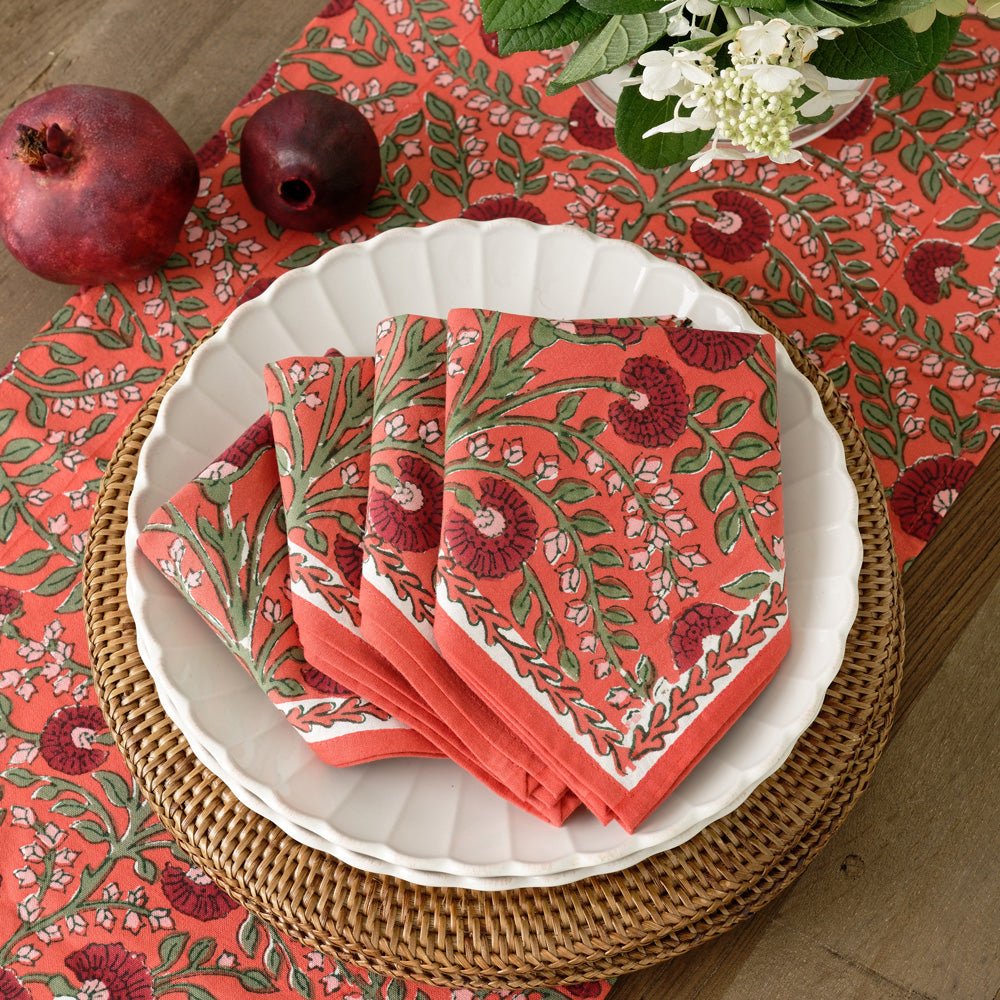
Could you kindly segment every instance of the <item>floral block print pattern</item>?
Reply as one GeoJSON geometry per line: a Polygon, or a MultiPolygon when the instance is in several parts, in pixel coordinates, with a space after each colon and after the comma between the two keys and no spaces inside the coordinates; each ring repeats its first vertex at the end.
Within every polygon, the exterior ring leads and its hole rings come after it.
{"type": "Polygon", "coordinates": [[[429,714],[426,706],[397,669],[361,637],[359,595],[362,555],[361,547],[367,502],[375,362],[370,358],[345,359],[325,357],[291,357],[267,366],[264,373],[280,480],[290,560],[290,590],[293,613],[307,662],[337,675],[363,696],[408,725],[414,725],[437,746],[443,745],[433,726],[422,724],[429,714]]]}
{"type": "Polygon", "coordinates": [[[635,830],[768,683],[788,647],[774,343],[770,336],[696,330],[669,320],[551,321],[461,309],[450,313],[444,498],[435,628],[441,648],[461,675],[554,764],[586,805],[603,804],[628,830],[635,830]]]}
{"type": "MultiPolygon", "coordinates": [[[[693,174],[683,167],[648,173],[620,158],[610,124],[577,91],[549,97],[544,87],[561,60],[554,52],[500,56],[493,37],[481,35],[476,3],[454,0],[334,0],[304,29],[199,152],[202,183],[173,257],[145,279],[77,291],[0,376],[0,770],[8,864],[3,869],[0,953],[4,989],[17,990],[22,975],[35,998],[74,995],[89,981],[119,983],[118,970],[153,995],[235,998],[265,991],[332,1000],[468,1000],[497,994],[429,987],[363,972],[272,933],[205,880],[150,814],[112,743],[91,690],[80,576],[88,528],[106,463],[131,420],[181,354],[278,275],[313,261],[330,248],[399,227],[453,218],[521,217],[623,238],[693,269],[704,279],[754,302],[835,381],[865,434],[888,494],[897,554],[905,565],[939,526],[1000,430],[999,243],[998,23],[970,16],[936,72],[890,100],[877,80],[871,99],[807,149],[809,164],[720,163],[693,174]],[[368,215],[329,233],[281,232],[251,206],[240,183],[238,145],[247,118],[277,93],[309,87],[333,92],[360,107],[381,139],[386,171],[368,215]]],[[[532,991],[530,1000],[606,995],[607,985],[532,991]]]]}
{"type": "Polygon", "coordinates": [[[578,803],[547,762],[538,756],[485,701],[473,693],[439,651],[433,634],[437,557],[441,528],[444,440],[446,341],[444,321],[422,317],[400,317],[380,323],[376,345],[376,384],[372,434],[371,471],[361,597],[363,633],[391,656],[471,758],[461,761],[499,793],[552,823],[562,823],[578,803]]]}
{"type": "Polygon", "coordinates": [[[289,554],[283,522],[277,463],[269,421],[266,415],[256,422],[214,462],[153,515],[139,541],[142,550],[224,642],[315,753],[326,762],[343,766],[396,756],[431,756],[437,752],[421,737],[343,685],[338,674],[319,670],[305,659],[289,600],[289,554]]]}

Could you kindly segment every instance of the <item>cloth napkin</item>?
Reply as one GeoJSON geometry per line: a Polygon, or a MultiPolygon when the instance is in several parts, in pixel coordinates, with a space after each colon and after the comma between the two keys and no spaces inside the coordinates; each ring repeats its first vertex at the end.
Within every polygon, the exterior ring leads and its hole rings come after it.
{"type": "Polygon", "coordinates": [[[372,434],[371,471],[360,598],[362,631],[366,639],[392,658],[480,768],[516,802],[550,822],[561,824],[579,803],[568,791],[565,779],[519,735],[509,719],[498,714],[487,699],[470,688],[456,668],[439,652],[433,629],[435,614],[435,578],[441,529],[444,441],[443,435],[447,350],[444,322],[428,317],[402,316],[380,323],[376,345],[376,382],[372,434]]]}
{"type": "Polygon", "coordinates": [[[281,516],[282,500],[270,422],[264,415],[216,460],[154,513],[139,539],[139,546],[231,650],[281,713],[322,760],[341,767],[396,756],[440,756],[435,746],[344,684],[339,662],[325,662],[321,671],[304,657],[288,596],[290,570],[289,553],[281,516]]]}
{"type": "Polygon", "coordinates": [[[696,330],[669,320],[561,322],[462,309],[449,314],[443,508],[434,632],[442,653],[466,682],[542,757],[593,812],[605,809],[632,832],[681,780],[767,684],[788,648],[774,346],[772,337],[696,330]]]}

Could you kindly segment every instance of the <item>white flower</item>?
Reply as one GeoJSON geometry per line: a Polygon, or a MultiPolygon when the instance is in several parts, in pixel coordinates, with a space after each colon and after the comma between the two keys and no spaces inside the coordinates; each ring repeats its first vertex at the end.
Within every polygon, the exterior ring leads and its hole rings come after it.
{"type": "Polygon", "coordinates": [[[711,82],[711,74],[705,67],[706,57],[701,53],[687,49],[659,50],[643,53],[637,61],[644,69],[639,85],[642,96],[653,101],[665,100],[669,96],[679,96],[687,92],[692,85],[705,86],[711,82]]]}
{"type": "Polygon", "coordinates": [[[743,53],[749,56],[761,56],[765,59],[780,57],[785,51],[788,45],[788,30],[791,26],[787,20],[780,18],[774,18],[767,21],[754,22],[739,29],[735,41],[731,47],[731,52],[735,55],[743,53]]]}
{"type": "Polygon", "coordinates": [[[782,94],[802,81],[803,75],[800,70],[787,66],[765,64],[742,65],[739,70],[741,76],[748,77],[763,91],[770,94],[782,94]]]}
{"type": "Polygon", "coordinates": [[[798,108],[800,116],[808,118],[816,117],[822,114],[828,109],[854,100],[858,94],[857,84],[852,81],[843,81],[828,77],[810,64],[806,63],[800,68],[805,85],[814,95],[798,108]]]}

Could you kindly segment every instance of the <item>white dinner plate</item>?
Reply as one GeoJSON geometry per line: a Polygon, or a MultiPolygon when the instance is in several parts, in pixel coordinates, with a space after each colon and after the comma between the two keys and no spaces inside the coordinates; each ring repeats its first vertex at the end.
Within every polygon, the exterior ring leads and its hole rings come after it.
{"type": "Polygon", "coordinates": [[[760,332],[745,311],[729,297],[708,287],[687,269],[658,259],[630,243],[603,239],[571,226],[543,227],[515,219],[484,223],[458,220],[418,229],[401,229],[331,251],[312,266],[283,275],[262,296],[238,308],[210,341],[200,347],[165,400],[140,455],[129,511],[126,564],[128,601],[136,621],[138,648],[178,726],[211,768],[250,806],[298,838],[362,868],[390,873],[418,882],[490,889],[564,883],[593,873],[620,869],[684,841],[737,806],[781,764],[816,715],[839,665],[857,606],[857,582],[862,553],[855,494],[839,436],[825,417],[815,389],[779,349],[778,365],[791,649],[766,691],[659,809],[631,836],[614,824],[604,828],[582,809],[558,830],[508,804],[447,760],[396,760],[338,770],[319,761],[180,595],[137,550],[136,535],[154,510],[206,466],[266,408],[262,374],[264,363],[297,353],[318,354],[333,346],[347,354],[371,354],[378,320],[402,312],[443,315],[452,307],[475,306],[557,318],[673,314],[706,328],[760,332]]]}

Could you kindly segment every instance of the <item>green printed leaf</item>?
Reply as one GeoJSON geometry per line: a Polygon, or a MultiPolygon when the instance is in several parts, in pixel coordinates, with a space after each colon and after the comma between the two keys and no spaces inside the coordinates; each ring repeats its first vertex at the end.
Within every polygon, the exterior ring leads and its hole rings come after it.
{"type": "Polygon", "coordinates": [[[701,481],[701,493],[704,501],[711,511],[717,511],[722,502],[732,491],[732,486],[723,470],[712,470],[701,481]]]}
{"type": "Polygon", "coordinates": [[[726,401],[719,409],[716,422],[712,426],[716,429],[722,429],[734,426],[740,422],[751,406],[751,400],[743,398],[726,401]]]}
{"type": "Polygon", "coordinates": [[[671,471],[676,474],[691,474],[699,472],[708,464],[711,454],[707,448],[689,448],[678,452],[673,461],[671,471]]]}
{"type": "Polygon", "coordinates": [[[721,551],[725,554],[729,554],[735,546],[739,538],[742,528],[742,520],[739,509],[734,507],[716,519],[714,528],[716,541],[721,551]]]}
{"type": "Polygon", "coordinates": [[[759,596],[769,584],[770,579],[766,573],[759,571],[755,571],[742,575],[730,583],[723,586],[722,591],[737,598],[751,600],[759,596]]]}
{"type": "Polygon", "coordinates": [[[731,458],[746,460],[757,458],[772,450],[772,445],[765,439],[756,433],[746,432],[736,436],[727,452],[731,458]]]}
{"type": "Polygon", "coordinates": [[[130,792],[127,784],[118,774],[108,771],[95,771],[94,776],[104,791],[109,801],[114,805],[120,807],[126,807],[130,799],[130,792]]]}
{"type": "Polygon", "coordinates": [[[766,493],[777,487],[780,479],[777,470],[772,468],[759,467],[752,470],[743,478],[743,482],[757,493],[766,493]]]}
{"type": "Polygon", "coordinates": [[[524,626],[530,613],[531,603],[531,592],[526,578],[521,586],[516,590],[512,598],[511,605],[511,610],[513,618],[518,625],[524,626]]]}
{"type": "Polygon", "coordinates": [[[558,660],[559,666],[564,675],[575,681],[579,680],[580,674],[580,667],[579,660],[575,653],[567,647],[564,646],[559,649],[558,660]]]}
{"type": "Polygon", "coordinates": [[[597,490],[587,482],[577,479],[566,479],[560,481],[550,494],[553,499],[560,503],[570,504],[584,501],[592,498],[597,494],[597,490]]]}
{"type": "Polygon", "coordinates": [[[23,462],[36,452],[40,447],[40,442],[26,438],[17,438],[8,441],[0,456],[0,462],[15,464],[23,462]]]}
{"type": "Polygon", "coordinates": [[[692,403],[691,413],[696,415],[701,413],[708,409],[714,404],[723,391],[720,387],[712,385],[703,385],[696,389],[692,403]]]}
{"type": "Polygon", "coordinates": [[[609,568],[614,568],[623,566],[623,561],[621,555],[614,549],[604,546],[597,545],[590,549],[588,553],[590,560],[594,565],[609,568]]]}
{"type": "Polygon", "coordinates": [[[46,549],[33,549],[25,553],[9,564],[3,567],[6,572],[16,575],[27,575],[35,572],[44,567],[47,562],[55,555],[54,551],[46,549]]]}
{"type": "Polygon", "coordinates": [[[583,535],[594,536],[609,533],[612,529],[610,522],[599,512],[591,510],[584,510],[574,516],[571,523],[578,533],[583,535]]]}

